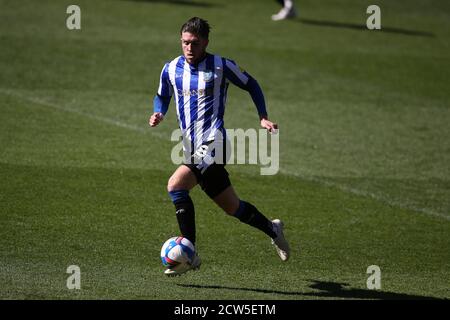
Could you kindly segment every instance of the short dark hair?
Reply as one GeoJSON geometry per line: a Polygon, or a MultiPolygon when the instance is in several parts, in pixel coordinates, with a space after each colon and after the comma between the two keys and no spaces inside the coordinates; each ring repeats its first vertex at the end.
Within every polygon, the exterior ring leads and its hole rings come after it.
{"type": "Polygon", "coordinates": [[[203,38],[208,39],[210,30],[210,27],[207,21],[198,17],[194,17],[190,19],[181,27],[180,34],[184,32],[188,32],[194,34],[203,38]]]}

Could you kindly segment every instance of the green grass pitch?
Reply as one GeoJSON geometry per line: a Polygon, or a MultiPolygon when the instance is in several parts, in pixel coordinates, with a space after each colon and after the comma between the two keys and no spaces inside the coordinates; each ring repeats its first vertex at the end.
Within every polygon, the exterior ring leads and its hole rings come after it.
{"type": "MultiPolygon", "coordinates": [[[[380,1],[382,31],[366,30],[368,0],[330,1],[297,1],[300,17],[292,21],[272,22],[269,17],[279,9],[272,0],[112,1],[75,1],[81,7],[81,30],[66,29],[67,7],[74,1],[0,1],[0,299],[375,299],[450,298],[450,3],[443,1],[380,1]],[[202,269],[174,279],[165,277],[158,253],[164,240],[179,233],[172,204],[166,192],[166,182],[175,167],[170,160],[170,133],[177,127],[173,101],[166,119],[157,129],[146,126],[163,63],[181,54],[178,31],[182,23],[192,16],[202,16],[212,24],[209,51],[234,59],[260,82],[267,100],[269,116],[280,125],[280,172],[274,176],[260,176],[258,165],[230,165],[228,169],[239,196],[255,204],[267,217],[284,219],[292,250],[292,259],[282,264],[266,236],[225,215],[197,188],[191,192],[197,211],[198,249],[203,261],[202,269]],[[381,268],[381,290],[367,290],[367,269],[372,264],[381,268]],[[81,268],[81,290],[69,290],[66,285],[70,264],[81,268]]],[[[225,119],[227,128],[258,128],[259,122],[249,95],[231,86],[225,119]]]]}

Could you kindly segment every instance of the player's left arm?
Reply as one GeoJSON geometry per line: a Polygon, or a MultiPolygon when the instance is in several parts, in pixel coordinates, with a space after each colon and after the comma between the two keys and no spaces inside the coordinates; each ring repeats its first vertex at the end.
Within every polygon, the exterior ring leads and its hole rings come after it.
{"type": "Polygon", "coordinates": [[[245,71],[241,70],[233,61],[225,59],[225,67],[224,69],[226,78],[231,82],[242,89],[248,91],[257,109],[260,120],[260,123],[262,127],[267,129],[271,133],[278,129],[278,125],[268,119],[268,115],[264,95],[260,86],[256,80],[250,74],[245,71]]]}

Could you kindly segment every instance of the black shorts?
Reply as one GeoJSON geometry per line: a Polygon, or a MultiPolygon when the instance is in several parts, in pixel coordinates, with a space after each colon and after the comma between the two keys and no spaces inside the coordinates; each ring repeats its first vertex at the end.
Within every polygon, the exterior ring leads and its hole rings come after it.
{"type": "Polygon", "coordinates": [[[199,184],[204,192],[211,198],[214,198],[231,185],[228,172],[225,168],[226,161],[218,161],[222,163],[217,163],[214,161],[215,149],[213,141],[205,143],[193,154],[188,162],[184,163],[195,175],[199,184]],[[202,152],[197,152],[198,150],[202,150],[202,152]]]}
{"type": "Polygon", "coordinates": [[[199,170],[195,164],[183,164],[186,166],[191,169],[191,170],[195,175],[199,184],[204,192],[211,198],[214,198],[231,185],[228,173],[223,164],[219,164],[213,163],[203,173],[199,170]]]}

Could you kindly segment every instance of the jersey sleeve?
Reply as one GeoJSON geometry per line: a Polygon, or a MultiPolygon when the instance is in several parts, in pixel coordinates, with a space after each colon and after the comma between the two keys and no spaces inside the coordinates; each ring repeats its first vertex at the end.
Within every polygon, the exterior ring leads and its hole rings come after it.
{"type": "Polygon", "coordinates": [[[161,97],[166,98],[170,98],[173,94],[173,89],[169,76],[169,65],[167,62],[163,68],[161,72],[159,86],[157,94],[161,97]]]}
{"type": "Polygon", "coordinates": [[[267,117],[267,113],[265,101],[263,93],[261,88],[258,83],[251,75],[244,71],[240,69],[236,63],[231,60],[225,59],[224,68],[224,74],[227,79],[235,85],[244,90],[248,91],[257,109],[258,113],[260,117],[267,117]]]}
{"type": "Polygon", "coordinates": [[[230,82],[244,90],[246,89],[249,78],[248,74],[244,71],[239,68],[237,64],[233,61],[228,59],[223,59],[225,60],[224,67],[224,72],[225,78],[229,80],[230,82]]]}

